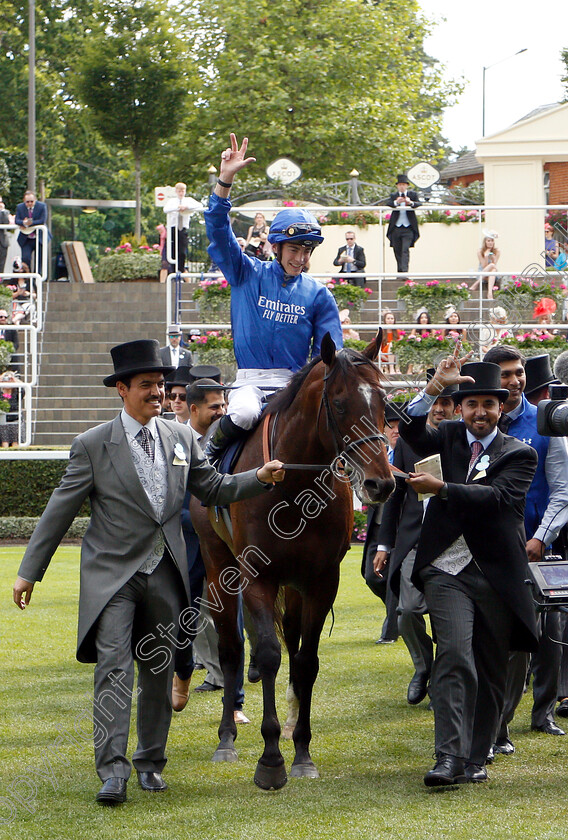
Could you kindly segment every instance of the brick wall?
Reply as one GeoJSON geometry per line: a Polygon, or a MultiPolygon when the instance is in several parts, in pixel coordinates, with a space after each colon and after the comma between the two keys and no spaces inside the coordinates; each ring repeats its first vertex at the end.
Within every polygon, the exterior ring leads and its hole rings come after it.
{"type": "Polygon", "coordinates": [[[551,162],[544,165],[544,170],[548,172],[550,177],[549,196],[549,204],[568,204],[568,162],[551,162]]]}

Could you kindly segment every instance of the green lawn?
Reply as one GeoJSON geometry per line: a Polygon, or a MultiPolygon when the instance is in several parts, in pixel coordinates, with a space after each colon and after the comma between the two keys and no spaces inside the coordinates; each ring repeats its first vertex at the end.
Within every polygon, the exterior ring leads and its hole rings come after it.
{"type": "MultiPolygon", "coordinates": [[[[407,840],[451,839],[462,840],[564,840],[568,837],[567,762],[568,739],[530,733],[529,697],[525,697],[511,729],[517,755],[498,759],[490,769],[490,784],[469,785],[446,791],[425,789],[422,774],[432,765],[433,719],[424,704],[412,709],[405,702],[406,686],[413,672],[403,643],[376,647],[383,614],[382,604],[370,594],[359,575],[360,549],[353,549],[344,562],[340,592],[335,607],[335,626],[329,638],[330,620],[320,647],[321,666],[314,697],[312,755],[322,776],[319,780],[293,779],[278,793],[263,794],[251,781],[260,750],[261,686],[247,684],[245,709],[253,724],[239,727],[239,764],[212,764],[220,709],[220,695],[192,695],[184,713],[174,715],[168,747],[169,762],[164,773],[170,789],[162,795],[144,794],[131,779],[126,805],[111,810],[95,805],[94,796],[99,787],[87,734],[93,666],[78,664],[74,658],[78,588],[78,547],[60,548],[42,584],[37,585],[31,605],[22,615],[11,602],[11,587],[23,549],[4,546],[0,551],[5,586],[0,608],[1,627],[0,746],[0,838],[58,840],[118,838],[125,840],[174,840],[188,838],[314,840],[356,838],[407,840]]],[[[283,666],[279,683],[279,707],[284,717],[287,668],[283,666]]],[[[292,743],[283,742],[288,769],[292,758],[292,743]]],[[[133,726],[130,749],[136,740],[133,726]]]]}

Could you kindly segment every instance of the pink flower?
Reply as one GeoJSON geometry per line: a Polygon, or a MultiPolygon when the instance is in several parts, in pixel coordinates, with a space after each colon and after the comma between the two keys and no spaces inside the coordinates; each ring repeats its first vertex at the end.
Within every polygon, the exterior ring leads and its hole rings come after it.
{"type": "Polygon", "coordinates": [[[385,217],[385,221],[389,221],[391,217],[391,215],[390,213],[386,213],[384,219],[385,217]]]}
{"type": "Polygon", "coordinates": [[[372,294],[372,289],[365,287],[364,290],[368,295],[372,294]]]}
{"type": "Polygon", "coordinates": [[[445,210],[444,213],[446,216],[450,216],[451,215],[451,211],[449,210],[445,210]]]}
{"type": "Polygon", "coordinates": [[[348,212],[344,211],[343,210],[340,214],[341,218],[348,218],[348,212]]]}
{"type": "Polygon", "coordinates": [[[220,284],[221,288],[225,288],[229,285],[228,281],[224,278],[223,277],[220,284]]]}
{"type": "Polygon", "coordinates": [[[424,338],[428,338],[429,336],[429,332],[427,331],[423,331],[422,333],[422,337],[424,338]]]}
{"type": "Polygon", "coordinates": [[[288,207],[292,207],[296,206],[295,202],[290,200],[286,200],[282,202],[283,206],[288,207]]]}
{"type": "Polygon", "coordinates": [[[110,253],[112,249],[110,247],[106,247],[108,248],[105,248],[105,253],[110,253]]]}

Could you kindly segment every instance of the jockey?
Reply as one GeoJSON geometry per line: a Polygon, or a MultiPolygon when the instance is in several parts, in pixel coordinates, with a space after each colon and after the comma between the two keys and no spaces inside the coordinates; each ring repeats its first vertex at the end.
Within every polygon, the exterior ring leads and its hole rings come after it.
{"type": "Polygon", "coordinates": [[[276,257],[273,261],[260,261],[243,253],[232,230],[229,217],[231,205],[228,196],[236,173],[255,158],[245,158],[248,141],[245,137],[239,150],[235,135],[231,133],[231,147],[222,152],[218,181],[204,216],[209,240],[208,253],[231,286],[231,320],[238,373],[229,400],[227,414],[223,416],[206,449],[207,456],[215,458],[229,442],[253,427],[259,417],[265,389],[285,387],[294,372],[305,365],[310,355],[318,356],[323,335],[329,331],[337,347],[342,347],[342,333],[337,304],[328,289],[305,273],[313,249],[323,241],[320,226],[312,214],[302,208],[288,208],[279,212],[272,223],[268,237],[276,257]]]}

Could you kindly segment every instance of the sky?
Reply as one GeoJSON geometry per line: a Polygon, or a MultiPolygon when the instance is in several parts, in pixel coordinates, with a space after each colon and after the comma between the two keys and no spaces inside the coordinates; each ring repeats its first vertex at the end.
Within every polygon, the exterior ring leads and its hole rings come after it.
{"type": "Polygon", "coordinates": [[[417,0],[425,18],[439,22],[425,44],[427,53],[445,65],[445,78],[463,79],[465,86],[457,105],[446,110],[442,132],[456,151],[460,147],[475,148],[475,141],[482,136],[483,67],[486,66],[485,103],[485,135],[493,134],[509,126],[538,106],[561,101],[564,97],[561,77],[565,69],[560,57],[561,48],[568,48],[568,3],[564,0],[550,0],[543,6],[534,2],[522,3],[517,0],[480,0],[472,4],[461,0],[417,0]],[[525,47],[527,52],[514,55],[525,47]]]}

